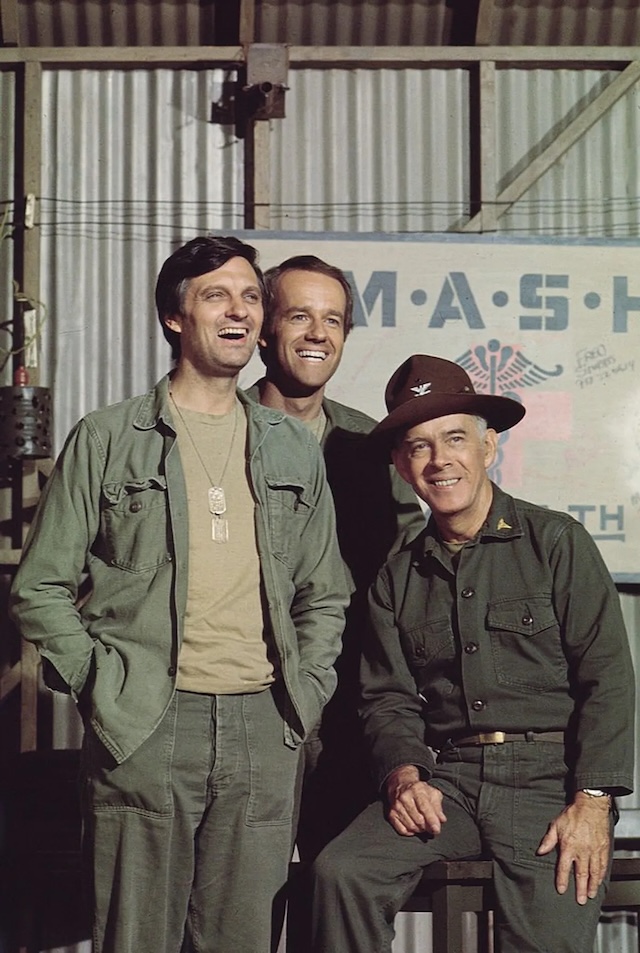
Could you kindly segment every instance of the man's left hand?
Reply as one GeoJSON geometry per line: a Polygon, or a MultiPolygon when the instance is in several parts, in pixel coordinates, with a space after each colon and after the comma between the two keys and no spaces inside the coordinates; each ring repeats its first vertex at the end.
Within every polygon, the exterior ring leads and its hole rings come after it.
{"type": "Polygon", "coordinates": [[[576,899],[579,904],[585,904],[588,898],[595,898],[607,871],[611,846],[610,819],[610,798],[605,796],[600,798],[577,792],[572,803],[565,808],[559,816],[552,821],[537,850],[538,855],[549,854],[555,848],[559,849],[555,882],[557,891],[562,894],[568,889],[572,866],[575,870],[576,888],[576,899]]]}

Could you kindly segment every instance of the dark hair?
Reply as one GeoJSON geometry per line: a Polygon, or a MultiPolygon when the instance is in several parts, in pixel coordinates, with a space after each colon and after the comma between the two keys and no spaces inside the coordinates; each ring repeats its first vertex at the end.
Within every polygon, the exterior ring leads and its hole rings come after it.
{"type": "Polygon", "coordinates": [[[166,319],[176,315],[182,316],[185,296],[190,280],[222,267],[226,262],[235,257],[244,257],[255,270],[264,301],[267,298],[264,277],[258,265],[258,253],[256,249],[234,237],[210,236],[201,236],[193,239],[172,253],[161,267],[156,284],[155,299],[159,320],[165,337],[172,349],[172,357],[176,360],[180,359],[181,349],[180,334],[167,326],[166,319]]]}
{"type": "Polygon", "coordinates": [[[337,267],[329,264],[314,255],[299,255],[290,258],[278,265],[268,269],[264,275],[267,294],[265,305],[265,314],[263,328],[263,334],[267,337],[273,333],[274,327],[273,322],[277,296],[278,281],[283,274],[290,271],[306,271],[325,275],[337,281],[342,286],[345,296],[344,333],[345,339],[353,326],[353,291],[343,271],[337,267]]]}

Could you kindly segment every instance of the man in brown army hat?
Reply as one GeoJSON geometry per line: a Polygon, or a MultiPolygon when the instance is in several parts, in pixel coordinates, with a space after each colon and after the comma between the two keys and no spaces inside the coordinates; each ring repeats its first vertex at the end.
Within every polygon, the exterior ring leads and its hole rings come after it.
{"type": "Polygon", "coordinates": [[[499,433],[517,424],[526,412],[518,402],[501,396],[477,394],[462,367],[437,357],[414,354],[394,373],[386,389],[387,416],[368,438],[376,454],[391,457],[398,472],[430,507],[431,517],[423,532],[386,561],[370,593],[370,628],[363,645],[361,711],[380,797],[321,853],[314,866],[313,953],[388,953],[391,949],[394,918],[412,892],[424,868],[436,860],[487,857],[494,861],[497,910],[495,925],[501,953],[584,953],[592,948],[610,863],[616,796],[630,793],[633,780],[634,683],[630,654],[616,590],[592,539],[574,518],[512,497],[491,482],[487,472],[495,458],[499,433]]]}

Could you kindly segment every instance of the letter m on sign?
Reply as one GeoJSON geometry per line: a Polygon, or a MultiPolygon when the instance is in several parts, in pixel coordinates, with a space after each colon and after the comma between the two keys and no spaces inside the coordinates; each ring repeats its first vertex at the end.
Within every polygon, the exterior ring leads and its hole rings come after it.
{"type": "Polygon", "coordinates": [[[354,298],[353,321],[354,326],[368,326],[368,318],[379,300],[381,305],[381,326],[386,327],[396,327],[396,306],[397,272],[387,271],[374,271],[361,295],[352,272],[345,272],[346,277],[352,289],[354,298]]]}

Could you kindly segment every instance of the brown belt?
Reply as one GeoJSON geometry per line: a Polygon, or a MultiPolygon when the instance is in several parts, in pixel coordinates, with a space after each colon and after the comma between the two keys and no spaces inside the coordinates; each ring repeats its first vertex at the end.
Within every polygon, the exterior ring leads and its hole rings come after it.
{"type": "Polygon", "coordinates": [[[556,731],[508,733],[503,731],[493,731],[467,736],[457,739],[452,739],[451,743],[453,747],[471,746],[493,744],[501,744],[507,742],[540,742],[565,743],[564,731],[556,731]]]}

